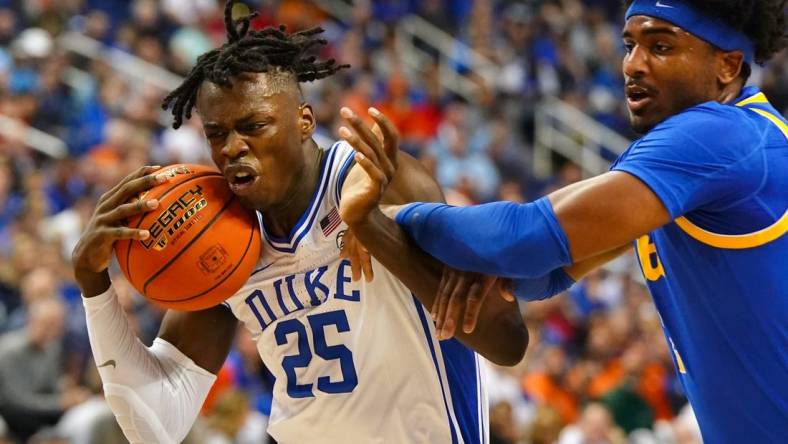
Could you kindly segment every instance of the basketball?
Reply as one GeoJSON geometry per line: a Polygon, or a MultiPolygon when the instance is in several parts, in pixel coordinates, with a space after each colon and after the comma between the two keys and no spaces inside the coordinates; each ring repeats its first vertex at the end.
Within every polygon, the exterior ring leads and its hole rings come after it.
{"type": "Polygon", "coordinates": [[[126,225],[132,228],[149,230],[151,236],[142,240],[126,240],[115,242],[114,250],[121,269],[132,286],[148,299],[161,307],[186,311],[202,310],[219,304],[236,292],[250,276],[259,256],[261,245],[260,232],[255,214],[241,205],[229,188],[223,175],[215,169],[199,165],[179,164],[163,168],[157,174],[167,174],[170,179],[142,194],[140,198],[159,200],[159,206],[153,210],[129,219],[126,225]]]}

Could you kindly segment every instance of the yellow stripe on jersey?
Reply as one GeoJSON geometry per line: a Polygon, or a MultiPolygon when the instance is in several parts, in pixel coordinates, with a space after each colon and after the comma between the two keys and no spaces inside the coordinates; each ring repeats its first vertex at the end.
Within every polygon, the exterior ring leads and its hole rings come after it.
{"type": "Polygon", "coordinates": [[[753,111],[768,119],[778,127],[788,139],[788,127],[783,118],[777,116],[772,113],[762,109],[754,107],[745,107],[745,105],[754,104],[759,104],[764,103],[769,104],[768,100],[764,93],[761,92],[736,103],[736,107],[744,107],[749,110],[753,111]]]}
{"type": "MultiPolygon", "coordinates": [[[[714,233],[699,227],[684,217],[677,218],[675,222],[682,230],[695,240],[714,247],[726,249],[741,249],[754,248],[776,240],[788,232],[788,209],[782,217],[772,225],[756,232],[738,235],[727,235],[714,233]]],[[[782,119],[767,111],[753,107],[746,107],[746,109],[753,111],[768,119],[778,127],[788,139],[788,126],[782,119]]],[[[766,97],[762,92],[736,103],[736,105],[742,107],[749,104],[760,103],[769,103],[766,97]]]]}
{"type": "Polygon", "coordinates": [[[788,126],[784,121],[773,114],[761,109],[755,108],[746,108],[753,111],[765,117],[773,123],[782,131],[786,138],[788,138],[788,126]]]}
{"type": "Polygon", "coordinates": [[[784,235],[788,230],[788,209],[782,217],[772,225],[756,232],[738,235],[727,235],[714,233],[699,227],[684,217],[677,218],[674,222],[688,235],[698,241],[717,248],[728,249],[745,249],[758,247],[764,245],[777,239],[784,235]]]}
{"type": "Polygon", "coordinates": [[[767,98],[763,92],[757,94],[742,100],[736,103],[736,106],[743,106],[748,104],[757,103],[769,103],[767,98]]]}
{"type": "Polygon", "coordinates": [[[673,352],[676,359],[676,363],[678,367],[680,373],[685,374],[687,373],[686,368],[680,355],[672,339],[673,338],[669,338],[671,347],[673,352]]]}

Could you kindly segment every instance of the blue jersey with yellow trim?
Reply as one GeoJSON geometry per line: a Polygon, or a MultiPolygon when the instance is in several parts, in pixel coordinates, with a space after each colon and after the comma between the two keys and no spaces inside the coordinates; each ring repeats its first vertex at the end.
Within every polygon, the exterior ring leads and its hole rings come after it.
{"type": "Polygon", "coordinates": [[[710,102],[695,106],[667,119],[629,147],[610,168],[637,176],[660,198],[674,221],[637,240],[636,251],[645,277],[661,317],[675,363],[707,443],[787,443],[788,436],[788,124],[755,87],[747,87],[733,105],[710,102]]]}

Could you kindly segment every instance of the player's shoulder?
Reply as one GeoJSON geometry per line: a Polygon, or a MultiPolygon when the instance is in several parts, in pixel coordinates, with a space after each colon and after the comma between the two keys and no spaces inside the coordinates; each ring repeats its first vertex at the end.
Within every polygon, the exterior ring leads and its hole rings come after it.
{"type": "Polygon", "coordinates": [[[328,154],[332,154],[336,157],[337,161],[336,165],[341,166],[348,158],[353,156],[354,150],[352,146],[347,141],[343,140],[338,140],[333,143],[327,150],[328,154]]]}
{"type": "Polygon", "coordinates": [[[664,131],[674,137],[685,139],[695,139],[701,143],[732,144],[754,136],[758,128],[751,119],[750,112],[744,108],[715,102],[707,102],[689,108],[667,119],[656,128],[664,131]]]}
{"type": "Polygon", "coordinates": [[[750,154],[761,147],[763,128],[750,116],[751,111],[741,107],[714,102],[707,102],[689,108],[663,121],[636,143],[642,149],[656,149],[680,152],[684,156],[713,157],[723,160],[734,160],[750,154]]]}
{"type": "Polygon", "coordinates": [[[336,159],[331,171],[334,204],[338,205],[341,198],[341,191],[346,178],[354,162],[355,152],[354,148],[345,140],[339,140],[332,145],[331,149],[334,153],[336,159]]]}

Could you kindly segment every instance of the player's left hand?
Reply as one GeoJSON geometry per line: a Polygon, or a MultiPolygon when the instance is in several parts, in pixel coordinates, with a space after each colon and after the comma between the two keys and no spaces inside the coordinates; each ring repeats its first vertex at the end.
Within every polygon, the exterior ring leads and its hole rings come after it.
{"type": "Polygon", "coordinates": [[[352,130],[344,126],[339,129],[339,135],[347,141],[356,151],[355,157],[356,165],[349,172],[343,185],[341,201],[339,211],[343,221],[352,228],[355,224],[363,222],[372,211],[377,208],[385,190],[393,178],[397,168],[397,155],[399,134],[392,122],[375,108],[370,108],[369,113],[376,124],[370,129],[350,108],[344,107],[339,113],[346,120],[352,130]]]}
{"type": "Polygon", "coordinates": [[[462,324],[462,331],[467,334],[474,332],[482,305],[497,283],[502,297],[511,302],[514,298],[503,285],[496,276],[488,276],[477,273],[461,271],[445,266],[437,295],[432,307],[431,314],[435,323],[436,333],[439,340],[450,339],[455,333],[458,325],[462,324]]]}

